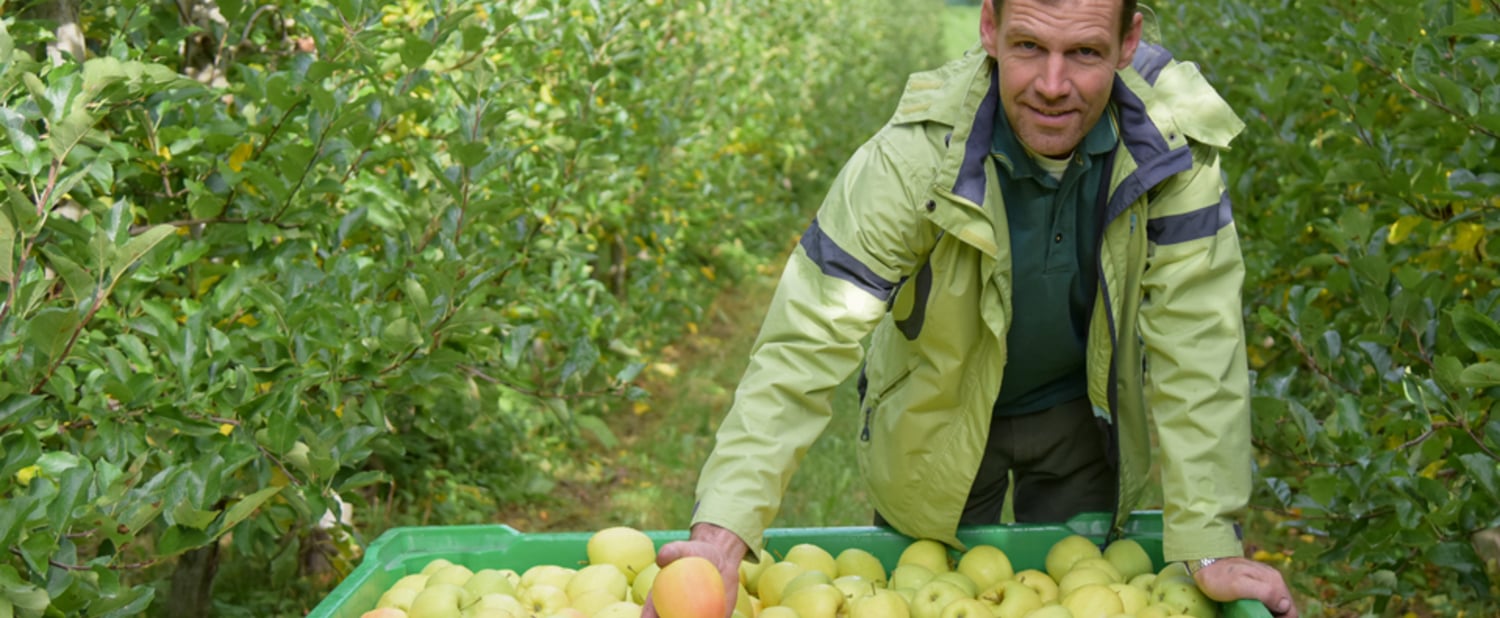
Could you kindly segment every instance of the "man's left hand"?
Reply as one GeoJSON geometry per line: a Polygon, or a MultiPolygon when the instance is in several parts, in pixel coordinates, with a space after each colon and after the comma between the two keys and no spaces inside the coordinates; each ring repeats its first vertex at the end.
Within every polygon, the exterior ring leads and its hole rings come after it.
{"type": "Polygon", "coordinates": [[[1200,590],[1211,599],[1222,602],[1244,599],[1258,599],[1278,618],[1298,618],[1298,614],[1289,589],[1279,571],[1268,565],[1241,557],[1232,557],[1218,560],[1197,572],[1194,577],[1200,590]]]}

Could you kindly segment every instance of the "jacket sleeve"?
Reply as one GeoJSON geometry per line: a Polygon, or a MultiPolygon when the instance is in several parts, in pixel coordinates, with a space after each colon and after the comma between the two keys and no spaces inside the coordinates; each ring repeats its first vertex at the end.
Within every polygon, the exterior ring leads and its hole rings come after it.
{"type": "Polygon", "coordinates": [[[930,225],[915,210],[927,185],[905,157],[916,144],[912,129],[888,127],[855,153],[834,182],[817,215],[788,260],[758,336],[732,406],[716,434],[716,443],[699,476],[693,523],[710,522],[734,532],[756,553],[763,545],[763,534],[780,508],[782,496],[800,460],[829,422],[833,390],[853,373],[864,354],[860,342],[882,318],[890,294],[933,240],[930,225]]]}
{"type": "Polygon", "coordinates": [[[1249,500],[1252,470],[1249,389],[1241,299],[1244,264],[1215,148],[1195,143],[1193,168],[1168,181],[1152,201],[1148,233],[1150,244],[1139,326],[1146,353],[1148,402],[1159,441],[1164,502],[1164,558],[1169,561],[1242,555],[1243,548],[1234,522],[1249,500]]]}

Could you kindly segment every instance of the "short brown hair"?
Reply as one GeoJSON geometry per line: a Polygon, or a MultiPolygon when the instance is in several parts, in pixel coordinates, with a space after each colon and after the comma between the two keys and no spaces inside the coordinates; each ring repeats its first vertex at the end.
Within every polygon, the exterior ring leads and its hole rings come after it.
{"type": "MultiPolygon", "coordinates": [[[[1130,31],[1133,23],[1133,18],[1137,11],[1137,0],[1121,0],[1122,9],[1120,21],[1119,37],[1122,41],[1130,31]]],[[[992,0],[997,23],[1000,18],[1000,14],[1005,0],[992,0]]]]}

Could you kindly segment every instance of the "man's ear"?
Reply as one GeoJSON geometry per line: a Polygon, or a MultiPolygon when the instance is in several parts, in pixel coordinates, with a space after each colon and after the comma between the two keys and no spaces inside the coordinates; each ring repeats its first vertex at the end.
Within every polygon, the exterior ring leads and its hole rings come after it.
{"type": "Polygon", "coordinates": [[[982,46],[991,57],[998,58],[999,43],[998,20],[993,8],[993,0],[983,0],[981,9],[980,32],[982,46]]]}
{"type": "Polygon", "coordinates": [[[1138,12],[1133,16],[1132,24],[1122,42],[1121,54],[1117,69],[1123,69],[1131,65],[1135,53],[1142,38],[1144,16],[1138,12]]]}

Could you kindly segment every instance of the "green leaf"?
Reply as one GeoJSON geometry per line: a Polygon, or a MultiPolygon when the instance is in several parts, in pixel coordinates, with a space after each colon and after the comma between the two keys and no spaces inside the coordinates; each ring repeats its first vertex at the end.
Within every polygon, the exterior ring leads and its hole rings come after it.
{"type": "Polygon", "coordinates": [[[154,596],[155,588],[148,586],[135,586],[125,588],[116,594],[104,596],[89,606],[88,615],[100,618],[128,618],[144,614],[146,609],[150,606],[154,596]]]}
{"type": "Polygon", "coordinates": [[[1458,457],[1464,465],[1468,478],[1474,480],[1493,498],[1500,499],[1500,481],[1496,481],[1500,474],[1500,463],[1483,453],[1470,453],[1458,457]]]}
{"type": "Polygon", "coordinates": [[[36,149],[39,142],[32,126],[23,116],[7,107],[0,107],[0,125],[3,125],[12,145],[23,155],[31,155],[36,149]]]}
{"type": "Polygon", "coordinates": [[[1454,326],[1460,338],[1469,349],[1480,354],[1493,354],[1500,349],[1500,326],[1489,316],[1479,312],[1471,303],[1461,303],[1448,310],[1454,326]]]}
{"type": "Polygon", "coordinates": [[[220,521],[217,531],[218,535],[228,532],[248,517],[267,500],[278,493],[283,488],[273,486],[264,488],[243,498],[224,512],[224,518],[220,521]]]}
{"type": "Polygon", "coordinates": [[[1451,389],[1459,387],[1462,373],[1464,369],[1462,362],[1453,356],[1439,356],[1434,359],[1434,376],[1438,383],[1445,389],[1451,389]]]}
{"type": "Polygon", "coordinates": [[[60,121],[50,126],[49,145],[53,157],[58,160],[64,160],[69,152],[85,137],[95,124],[97,119],[89,112],[85,105],[76,102],[72,110],[60,121]]]}
{"type": "Polygon", "coordinates": [[[1493,386],[1500,385],[1500,363],[1490,362],[1485,362],[1465,367],[1459,376],[1458,385],[1469,388],[1487,388],[1493,386]]]}
{"type": "Polygon", "coordinates": [[[433,44],[416,35],[407,35],[400,51],[401,60],[409,69],[416,70],[420,68],[432,54],[434,50],[433,44]]]}
{"type": "Polygon", "coordinates": [[[0,282],[5,282],[8,286],[15,272],[15,254],[14,243],[16,235],[16,229],[11,219],[7,208],[0,208],[0,282]]]}
{"type": "Polygon", "coordinates": [[[96,285],[94,279],[80,266],[55,246],[44,247],[42,252],[47,258],[49,264],[63,280],[67,291],[74,302],[85,299],[93,299],[96,292],[96,285]]]}
{"type": "Polygon", "coordinates": [[[154,226],[131,238],[113,257],[110,264],[110,269],[112,281],[117,281],[123,274],[127,270],[146,255],[153,248],[162,241],[172,235],[176,231],[173,226],[163,224],[154,226]]]}
{"type": "Polygon", "coordinates": [[[1458,22],[1443,29],[1436,33],[1438,37],[1447,37],[1477,35],[1500,35],[1500,22],[1492,18],[1474,18],[1458,22]]]}
{"type": "Polygon", "coordinates": [[[162,559],[171,557],[204,545],[211,541],[210,537],[202,530],[182,527],[184,526],[175,525],[168,528],[157,541],[156,550],[156,558],[162,559]]]}
{"type": "Polygon", "coordinates": [[[608,425],[601,419],[593,415],[580,414],[575,419],[579,427],[593,435],[605,449],[614,449],[620,442],[608,425]]]}
{"type": "Polygon", "coordinates": [[[28,345],[35,346],[48,359],[54,359],[62,353],[75,332],[80,326],[80,317],[77,312],[69,308],[48,307],[41,310],[31,316],[24,335],[28,345]]]}
{"type": "Polygon", "coordinates": [[[124,81],[128,79],[124,64],[116,58],[108,56],[89,58],[83,65],[83,87],[85,91],[97,93],[113,83],[124,81]]]}
{"type": "Polygon", "coordinates": [[[173,505],[170,513],[172,522],[177,526],[183,526],[196,530],[204,530],[219,516],[220,510],[210,510],[198,509],[191,502],[183,501],[173,505]]]}

